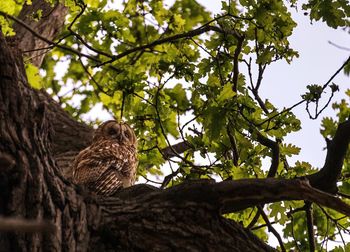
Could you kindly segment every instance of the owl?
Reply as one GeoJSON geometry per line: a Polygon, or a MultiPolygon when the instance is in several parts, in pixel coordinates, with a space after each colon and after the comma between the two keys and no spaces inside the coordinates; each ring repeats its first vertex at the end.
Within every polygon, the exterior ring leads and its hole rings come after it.
{"type": "Polygon", "coordinates": [[[113,120],[102,123],[95,132],[93,139],[92,144],[78,154],[74,160],[72,169],[73,173],[73,182],[76,184],[85,185],[92,191],[99,195],[108,196],[114,194],[118,189],[128,187],[134,184],[136,176],[136,170],[138,162],[137,155],[137,140],[133,129],[127,124],[123,122],[118,122],[113,120]]]}

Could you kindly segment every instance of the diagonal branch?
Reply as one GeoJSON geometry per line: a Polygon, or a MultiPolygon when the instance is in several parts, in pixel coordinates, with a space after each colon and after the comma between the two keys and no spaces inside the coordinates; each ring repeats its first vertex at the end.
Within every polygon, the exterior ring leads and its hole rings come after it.
{"type": "MultiPolygon", "coordinates": [[[[178,34],[173,35],[168,37],[156,40],[148,44],[143,45],[132,48],[112,57],[113,58],[109,60],[97,65],[96,67],[99,67],[103,65],[109,64],[126,56],[135,52],[153,48],[158,45],[175,41],[180,40],[178,39],[191,38],[197,36],[210,31],[215,31],[221,33],[227,33],[227,32],[218,27],[209,25],[210,24],[206,24],[198,28],[184,33],[178,34]]],[[[211,21],[210,22],[210,23],[214,21],[215,19],[211,21]]],[[[218,18],[222,18],[222,15],[221,17],[218,18]]]]}
{"type": "Polygon", "coordinates": [[[327,154],[324,166],[320,171],[310,175],[307,175],[306,178],[309,179],[311,185],[316,188],[330,193],[337,193],[337,182],[340,177],[343,164],[344,160],[350,141],[350,118],[346,122],[340,123],[333,138],[327,145],[327,154]]]}
{"type": "Polygon", "coordinates": [[[61,45],[46,38],[35,31],[29,26],[24,22],[17,18],[2,11],[0,11],[0,15],[1,15],[12,20],[21,25],[29,31],[36,37],[43,41],[52,46],[55,46],[59,48],[70,52],[74,54],[78,55],[82,57],[85,57],[96,62],[101,62],[100,60],[90,55],[82,53],[79,51],[67,46],[61,45]]]}
{"type": "Polygon", "coordinates": [[[184,152],[188,150],[192,147],[190,143],[186,141],[185,141],[178,143],[165,148],[161,150],[162,154],[165,159],[168,159],[176,156],[179,154],[184,152]]]}
{"type": "Polygon", "coordinates": [[[243,43],[245,38],[244,34],[243,36],[236,36],[237,40],[237,46],[234,52],[233,63],[234,67],[233,72],[233,85],[232,90],[235,92],[237,92],[238,85],[239,71],[239,57],[242,50],[243,43]]]}
{"type": "Polygon", "coordinates": [[[274,234],[274,235],[278,241],[282,252],[285,252],[286,250],[284,246],[283,241],[279,233],[278,232],[272,225],[268,218],[268,217],[263,210],[264,209],[260,206],[258,206],[258,211],[264,220],[268,228],[268,231],[274,234]]]}

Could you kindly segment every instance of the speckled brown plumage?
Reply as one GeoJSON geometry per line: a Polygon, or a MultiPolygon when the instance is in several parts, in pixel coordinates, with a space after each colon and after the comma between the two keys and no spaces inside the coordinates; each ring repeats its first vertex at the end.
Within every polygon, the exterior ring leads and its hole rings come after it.
{"type": "Polygon", "coordinates": [[[118,189],[128,187],[134,184],[136,175],[136,170],[138,162],[137,157],[137,141],[133,129],[127,124],[122,122],[120,123],[114,120],[110,120],[100,125],[96,131],[91,145],[78,154],[73,163],[73,182],[77,184],[85,185],[92,191],[99,195],[109,196],[116,192],[118,189]]]}

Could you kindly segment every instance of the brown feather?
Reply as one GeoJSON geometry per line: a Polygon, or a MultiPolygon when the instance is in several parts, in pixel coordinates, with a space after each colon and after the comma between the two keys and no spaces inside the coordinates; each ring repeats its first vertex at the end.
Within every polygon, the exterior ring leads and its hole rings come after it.
{"type": "Polygon", "coordinates": [[[131,127],[125,123],[120,123],[112,120],[101,124],[95,133],[92,144],[77,155],[73,163],[73,182],[77,184],[86,185],[89,189],[97,194],[107,196],[112,194],[122,187],[127,187],[134,184],[136,176],[136,170],[138,162],[137,157],[137,142],[135,134],[131,127]]]}

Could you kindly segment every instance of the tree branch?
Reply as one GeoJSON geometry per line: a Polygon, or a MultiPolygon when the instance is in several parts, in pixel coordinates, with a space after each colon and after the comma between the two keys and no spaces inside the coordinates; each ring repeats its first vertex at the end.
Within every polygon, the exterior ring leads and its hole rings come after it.
{"type": "Polygon", "coordinates": [[[309,248],[310,252],[314,252],[316,248],[315,239],[314,227],[313,214],[312,203],[310,202],[305,202],[306,206],[305,207],[307,222],[308,235],[309,243],[309,248]]]}
{"type": "Polygon", "coordinates": [[[96,67],[99,67],[103,65],[109,64],[126,56],[130,54],[138,51],[142,51],[146,49],[150,49],[158,45],[174,41],[185,38],[191,38],[202,34],[209,31],[214,31],[222,33],[226,33],[224,31],[218,27],[209,25],[209,23],[213,22],[215,20],[213,20],[208,23],[198,28],[181,34],[177,34],[164,38],[156,40],[148,44],[143,45],[132,48],[112,57],[112,59],[96,65],[96,67]]]}
{"type": "Polygon", "coordinates": [[[237,92],[238,81],[239,75],[239,56],[241,52],[243,44],[245,37],[244,35],[240,36],[236,36],[237,40],[238,40],[237,45],[237,46],[234,52],[234,56],[233,61],[234,59],[233,80],[233,85],[232,90],[235,92],[237,92]]]}
{"type": "Polygon", "coordinates": [[[277,231],[272,225],[269,220],[268,217],[263,210],[264,209],[260,206],[258,206],[258,210],[260,214],[264,220],[268,228],[268,231],[274,234],[274,235],[278,241],[280,245],[281,249],[282,252],[285,252],[286,250],[284,246],[283,241],[280,235],[277,231]]]}
{"type": "Polygon", "coordinates": [[[270,139],[264,136],[258,131],[256,131],[257,137],[257,141],[261,144],[271,149],[272,154],[271,159],[272,159],[270,167],[268,173],[267,177],[273,177],[276,175],[279,163],[280,155],[280,150],[279,145],[277,141],[270,140],[270,139]]]}
{"type": "Polygon", "coordinates": [[[35,31],[29,26],[25,23],[17,18],[2,11],[0,11],[0,15],[1,15],[10,19],[18,23],[24,27],[29,31],[36,37],[50,45],[55,46],[61,49],[68,51],[81,57],[85,57],[93,61],[97,62],[101,62],[100,60],[90,55],[82,53],[79,51],[63,45],[61,45],[46,38],[41,35],[35,31]]]}
{"type": "Polygon", "coordinates": [[[165,201],[174,201],[178,204],[185,204],[185,202],[192,202],[201,205],[205,205],[209,208],[223,213],[228,213],[237,211],[262,204],[276,202],[286,200],[305,200],[316,203],[335,210],[350,217],[350,206],[345,203],[338,198],[326,193],[311,187],[307,179],[283,179],[267,178],[265,179],[244,179],[232,181],[224,181],[217,184],[211,180],[203,180],[186,182],[182,184],[174,186],[163,191],[158,191],[147,196],[141,196],[147,201],[151,201],[160,198],[165,201]]]}
{"type": "Polygon", "coordinates": [[[343,164],[344,160],[350,141],[350,120],[340,123],[332,140],[328,143],[327,148],[327,153],[325,163],[323,167],[320,171],[310,175],[304,176],[309,180],[311,185],[316,188],[326,192],[333,193],[337,193],[337,182],[340,177],[343,164]]]}
{"type": "Polygon", "coordinates": [[[181,142],[165,148],[161,150],[162,154],[165,159],[168,159],[178,155],[188,150],[192,147],[190,143],[186,141],[182,141],[184,142],[181,142]]]}

